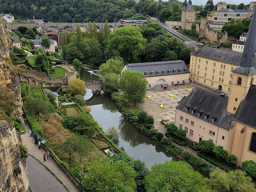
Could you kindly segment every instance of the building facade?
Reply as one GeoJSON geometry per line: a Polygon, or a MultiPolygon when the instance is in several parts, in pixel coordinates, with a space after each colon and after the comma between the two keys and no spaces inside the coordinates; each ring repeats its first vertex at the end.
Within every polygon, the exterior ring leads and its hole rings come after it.
{"type": "Polygon", "coordinates": [[[186,6],[185,7],[182,12],[181,23],[181,27],[182,29],[186,29],[186,23],[189,22],[196,22],[196,14],[194,9],[192,5],[190,4],[189,4],[186,6]]]}
{"type": "Polygon", "coordinates": [[[34,39],[33,42],[35,47],[39,47],[40,48],[46,52],[55,52],[55,46],[56,42],[55,41],[50,39],[50,47],[48,48],[44,48],[46,47],[41,46],[42,39],[34,39]]]}
{"type": "Polygon", "coordinates": [[[132,70],[133,71],[139,71],[139,72],[144,74],[148,83],[148,84],[147,88],[150,89],[154,88],[154,87],[159,85],[168,84],[168,88],[175,85],[189,83],[189,71],[184,61],[178,60],[174,60],[176,61],[165,61],[157,62],[139,63],[129,64],[124,67],[122,71],[122,72],[128,69],[132,70]]]}
{"type": "Polygon", "coordinates": [[[226,93],[229,93],[230,89],[230,85],[233,78],[233,74],[232,72],[237,66],[238,68],[240,58],[242,55],[241,53],[237,53],[229,50],[224,50],[215,48],[207,47],[203,47],[192,53],[190,59],[190,69],[191,79],[196,82],[226,93]]]}
{"type": "Polygon", "coordinates": [[[247,39],[247,33],[244,33],[240,36],[239,41],[234,42],[232,45],[232,51],[238,52],[242,53],[244,49],[245,43],[247,39]]]}

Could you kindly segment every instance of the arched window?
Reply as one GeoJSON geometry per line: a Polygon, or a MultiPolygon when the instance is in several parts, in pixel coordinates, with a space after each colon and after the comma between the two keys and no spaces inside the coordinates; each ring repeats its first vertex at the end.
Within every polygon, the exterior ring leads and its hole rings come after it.
{"type": "Polygon", "coordinates": [[[250,145],[249,150],[256,153],[256,133],[255,132],[253,133],[252,134],[250,145]]]}
{"type": "Polygon", "coordinates": [[[241,85],[242,81],[242,79],[243,78],[239,77],[238,76],[237,85],[241,85]]]}

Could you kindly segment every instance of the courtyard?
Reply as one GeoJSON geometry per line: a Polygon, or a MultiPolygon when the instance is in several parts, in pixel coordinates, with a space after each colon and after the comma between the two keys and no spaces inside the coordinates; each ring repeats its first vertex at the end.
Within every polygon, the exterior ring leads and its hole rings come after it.
{"type": "Polygon", "coordinates": [[[174,123],[175,121],[175,111],[179,101],[185,96],[188,96],[192,91],[194,87],[200,87],[213,91],[216,91],[209,88],[199,84],[195,83],[191,83],[189,84],[179,85],[171,87],[167,90],[159,90],[161,91],[149,90],[147,91],[146,96],[152,95],[151,96],[151,98],[145,98],[145,102],[139,106],[141,107],[141,108],[148,113],[148,114],[153,116],[155,120],[154,127],[160,131],[160,132],[165,133],[166,129],[165,129],[164,125],[161,124],[161,120],[164,119],[169,119],[169,123],[174,123]],[[161,108],[160,105],[164,105],[164,108],[161,108]],[[175,97],[171,97],[170,95],[174,96],[175,97]]]}

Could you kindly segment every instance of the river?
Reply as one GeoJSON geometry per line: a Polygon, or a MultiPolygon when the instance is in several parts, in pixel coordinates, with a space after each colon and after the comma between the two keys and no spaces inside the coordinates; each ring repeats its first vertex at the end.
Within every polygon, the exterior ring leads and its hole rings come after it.
{"type": "MultiPolygon", "coordinates": [[[[123,147],[125,151],[130,157],[144,161],[146,166],[150,169],[153,164],[158,163],[162,163],[172,160],[176,161],[180,160],[169,152],[165,152],[165,150],[154,142],[154,141],[141,133],[129,122],[125,120],[124,116],[118,111],[118,108],[112,100],[108,97],[98,95],[94,95],[91,99],[87,101],[87,105],[91,106],[91,114],[96,122],[97,121],[99,125],[102,125],[104,131],[107,131],[108,128],[114,126],[118,130],[119,134],[119,147],[123,147]]],[[[98,79],[98,77],[89,73],[83,70],[80,74],[82,80],[94,80],[98,79]]]]}

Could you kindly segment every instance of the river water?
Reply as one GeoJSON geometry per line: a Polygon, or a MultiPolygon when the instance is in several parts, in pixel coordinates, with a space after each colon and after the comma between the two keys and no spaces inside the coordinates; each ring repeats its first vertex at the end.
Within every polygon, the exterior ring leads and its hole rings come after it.
{"type": "MultiPolygon", "coordinates": [[[[165,152],[165,150],[154,142],[154,141],[141,133],[129,122],[125,120],[124,116],[118,111],[118,108],[112,100],[108,97],[97,95],[95,95],[89,100],[85,102],[91,107],[91,114],[96,122],[97,121],[99,125],[102,125],[104,131],[107,131],[108,128],[114,126],[118,130],[119,134],[119,147],[123,147],[126,153],[131,157],[135,159],[138,159],[145,162],[146,166],[150,169],[153,164],[158,163],[162,163],[172,160],[176,161],[179,159],[173,155],[169,152],[165,152]]],[[[80,74],[82,80],[88,81],[89,80],[97,80],[98,77],[89,73],[83,70],[80,74]]]]}

